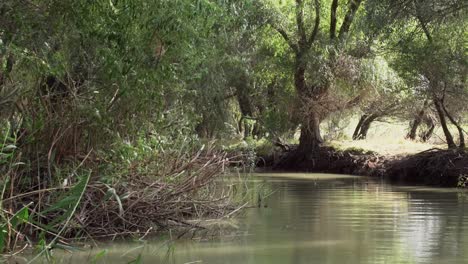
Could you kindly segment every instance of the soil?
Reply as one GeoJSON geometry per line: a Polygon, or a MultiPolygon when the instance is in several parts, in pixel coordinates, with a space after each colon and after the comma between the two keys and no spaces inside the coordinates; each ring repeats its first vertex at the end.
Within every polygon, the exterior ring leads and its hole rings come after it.
{"type": "Polygon", "coordinates": [[[428,185],[432,186],[453,187],[468,185],[468,152],[464,150],[451,150],[433,149],[410,155],[389,155],[385,156],[374,152],[356,149],[340,150],[330,147],[322,147],[311,153],[304,154],[299,152],[295,146],[289,146],[286,150],[280,151],[266,157],[262,157],[258,159],[257,166],[277,171],[312,172],[346,174],[354,175],[382,177],[394,182],[428,185]]]}
{"type": "Polygon", "coordinates": [[[385,176],[393,181],[412,183],[445,187],[467,187],[468,165],[468,151],[456,149],[450,150],[432,149],[413,155],[404,157],[394,161],[391,164],[386,170],[385,176]]]}

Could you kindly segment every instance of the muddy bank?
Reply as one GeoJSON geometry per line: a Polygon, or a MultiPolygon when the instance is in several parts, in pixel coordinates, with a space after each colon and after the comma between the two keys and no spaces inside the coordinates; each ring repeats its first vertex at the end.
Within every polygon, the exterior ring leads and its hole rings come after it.
{"type": "Polygon", "coordinates": [[[383,177],[394,182],[429,185],[433,186],[452,187],[463,186],[468,185],[468,153],[463,150],[449,150],[433,149],[409,156],[384,156],[374,152],[357,149],[340,150],[330,147],[323,147],[312,153],[306,155],[298,152],[294,146],[286,151],[278,152],[268,156],[259,158],[256,166],[275,171],[308,172],[331,173],[383,177]]]}
{"type": "Polygon", "coordinates": [[[408,156],[392,161],[386,169],[384,176],[393,181],[412,183],[436,186],[449,187],[468,187],[468,152],[465,150],[452,150],[432,149],[414,155],[408,156]]]}

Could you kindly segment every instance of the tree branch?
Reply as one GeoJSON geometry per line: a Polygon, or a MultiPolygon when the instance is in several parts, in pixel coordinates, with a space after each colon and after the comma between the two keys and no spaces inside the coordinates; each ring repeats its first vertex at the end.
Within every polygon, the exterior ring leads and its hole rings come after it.
{"type": "Polygon", "coordinates": [[[310,37],[307,42],[307,48],[311,48],[310,47],[314,41],[317,35],[319,30],[320,20],[320,11],[321,13],[320,6],[320,0],[315,0],[314,4],[315,6],[315,23],[314,28],[312,32],[310,37]]]}
{"type": "Polygon", "coordinates": [[[428,39],[429,43],[432,43],[432,37],[428,28],[427,27],[426,22],[425,24],[421,16],[419,15],[416,16],[419,22],[420,23],[425,35],[426,35],[427,39],[428,39]]]}
{"type": "Polygon", "coordinates": [[[421,5],[425,5],[419,1],[414,1],[413,4],[414,10],[415,8],[415,13],[414,15],[418,21],[421,26],[426,37],[429,43],[432,43],[432,39],[433,40],[429,30],[427,27],[427,20],[426,22],[421,13],[421,11],[425,12],[423,11],[425,10],[421,10],[421,5]]]}
{"type": "Polygon", "coordinates": [[[298,31],[299,39],[299,45],[300,47],[307,43],[306,32],[304,26],[304,4],[302,0],[296,0],[296,22],[298,31]]]}
{"type": "Polygon", "coordinates": [[[287,43],[293,50],[296,53],[300,52],[299,51],[298,45],[295,44],[289,37],[285,30],[270,23],[270,24],[283,38],[287,43]]]}
{"type": "Polygon", "coordinates": [[[336,14],[338,6],[338,0],[333,0],[331,5],[331,9],[330,26],[330,39],[332,39],[333,40],[336,36],[336,29],[337,19],[336,14]]]}
{"type": "Polygon", "coordinates": [[[362,2],[362,0],[350,0],[349,5],[349,7],[344,19],[343,23],[339,31],[339,38],[343,38],[349,31],[352,23],[354,19],[356,13],[359,8],[359,7],[362,2]]]}

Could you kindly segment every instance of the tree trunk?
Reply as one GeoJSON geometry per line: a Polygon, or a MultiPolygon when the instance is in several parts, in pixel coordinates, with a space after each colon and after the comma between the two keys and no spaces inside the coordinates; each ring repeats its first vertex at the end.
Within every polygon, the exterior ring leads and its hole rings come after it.
{"type": "Polygon", "coordinates": [[[209,139],[215,138],[214,137],[214,133],[213,129],[210,124],[207,120],[208,120],[205,114],[203,114],[202,117],[202,121],[198,124],[196,125],[195,130],[197,134],[200,138],[209,139]]]}
{"type": "Polygon", "coordinates": [[[442,102],[442,107],[445,113],[449,119],[451,123],[457,127],[459,134],[459,146],[460,148],[464,148],[466,147],[464,138],[464,134],[463,129],[458,123],[450,114],[443,103],[442,102]]]}
{"type": "Polygon", "coordinates": [[[369,115],[365,114],[363,115],[362,115],[354,131],[352,138],[353,140],[357,140],[358,138],[359,133],[361,129],[362,125],[367,118],[368,116],[369,115]]]}
{"type": "Polygon", "coordinates": [[[446,140],[449,149],[450,148],[456,148],[456,144],[455,143],[452,135],[448,128],[447,123],[445,118],[445,114],[441,103],[439,99],[435,98],[434,97],[433,101],[439,117],[439,120],[441,124],[446,140]]]}
{"type": "Polygon", "coordinates": [[[417,130],[422,122],[426,110],[428,106],[428,100],[425,100],[424,103],[423,107],[418,113],[413,121],[410,126],[411,126],[410,130],[407,135],[407,138],[411,140],[415,140],[416,138],[417,130]]]}
{"type": "Polygon", "coordinates": [[[298,110],[302,120],[301,127],[301,132],[299,142],[298,151],[304,153],[310,153],[319,148],[323,141],[320,131],[320,114],[312,107],[308,104],[314,103],[313,98],[314,98],[313,91],[307,87],[305,80],[305,66],[302,62],[302,54],[296,54],[296,65],[294,77],[295,81],[294,83],[296,91],[300,97],[302,109],[298,110]]]}
{"type": "Polygon", "coordinates": [[[238,128],[238,131],[239,135],[243,135],[244,133],[244,116],[240,116],[242,117],[238,120],[237,124],[238,128]]]}
{"type": "Polygon", "coordinates": [[[307,96],[307,87],[305,81],[305,66],[301,64],[302,56],[297,54],[296,59],[296,67],[294,77],[294,83],[296,91],[297,92],[299,96],[307,96]]]}
{"type": "Polygon", "coordinates": [[[249,78],[244,70],[237,68],[232,69],[235,74],[233,76],[229,81],[230,85],[236,89],[236,98],[238,102],[239,108],[242,116],[239,122],[239,129],[243,135],[244,139],[253,136],[253,126],[252,122],[253,118],[255,118],[257,111],[256,107],[251,96],[251,92],[252,88],[250,84],[249,78]]]}
{"type": "Polygon", "coordinates": [[[372,115],[363,115],[360,120],[357,126],[353,135],[353,140],[359,140],[366,139],[368,132],[373,121],[374,122],[378,117],[378,115],[374,114],[370,114],[372,115]]]}
{"type": "Polygon", "coordinates": [[[425,122],[428,128],[427,130],[422,133],[421,138],[423,142],[427,142],[432,136],[435,128],[435,124],[432,118],[428,117],[428,120],[425,122]]]}
{"type": "Polygon", "coordinates": [[[323,139],[320,132],[320,121],[318,113],[312,113],[307,117],[305,117],[301,127],[301,131],[298,150],[303,153],[308,153],[312,152],[318,148],[323,143],[323,139]]]}
{"type": "Polygon", "coordinates": [[[259,122],[255,122],[254,126],[253,124],[252,134],[253,138],[258,139],[262,138],[264,135],[262,127],[259,122]]]}
{"type": "Polygon", "coordinates": [[[374,118],[368,118],[364,123],[361,128],[361,130],[358,136],[358,139],[362,139],[360,140],[366,139],[368,132],[372,122],[376,119],[374,118]]]}

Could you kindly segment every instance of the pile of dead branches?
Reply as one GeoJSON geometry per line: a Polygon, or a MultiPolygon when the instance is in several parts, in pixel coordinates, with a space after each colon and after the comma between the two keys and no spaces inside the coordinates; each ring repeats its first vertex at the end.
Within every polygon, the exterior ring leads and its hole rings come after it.
{"type": "Polygon", "coordinates": [[[208,153],[202,156],[198,155],[191,160],[174,169],[170,174],[164,175],[164,177],[158,176],[131,174],[124,180],[114,186],[97,182],[89,186],[75,219],[80,229],[84,230],[93,237],[153,231],[176,226],[190,226],[186,219],[200,219],[206,217],[221,217],[234,209],[229,198],[228,192],[214,180],[223,173],[228,161],[223,154],[208,153]]]}
{"type": "Polygon", "coordinates": [[[9,225],[14,232],[15,241],[24,242],[37,239],[41,233],[53,239],[52,241],[82,238],[101,238],[134,235],[142,236],[174,228],[199,228],[195,220],[220,218],[232,214],[237,208],[232,198],[231,187],[224,182],[222,176],[231,161],[227,158],[225,153],[210,149],[191,153],[182,152],[165,154],[135,161],[130,166],[124,165],[125,170],[118,177],[112,176],[110,182],[103,181],[100,172],[94,172],[65,186],[22,192],[6,192],[2,202],[3,206],[2,213],[11,220],[9,225]]]}

